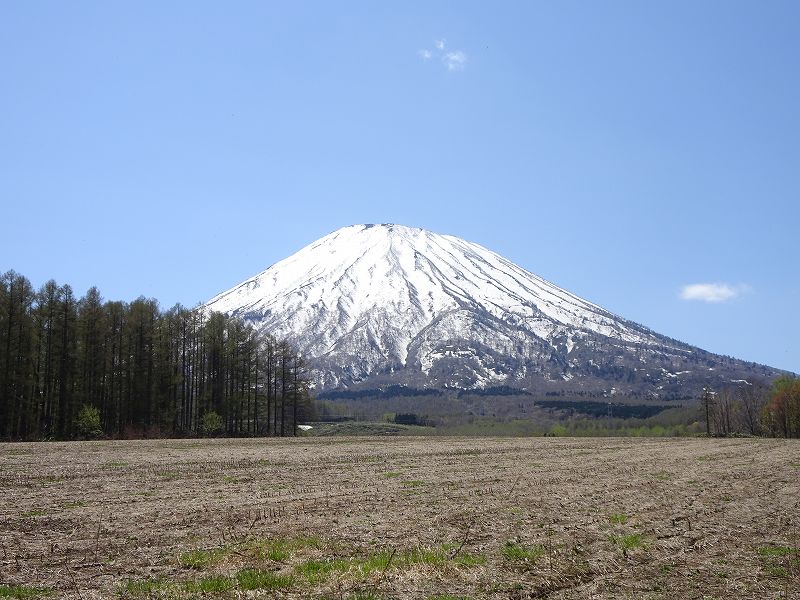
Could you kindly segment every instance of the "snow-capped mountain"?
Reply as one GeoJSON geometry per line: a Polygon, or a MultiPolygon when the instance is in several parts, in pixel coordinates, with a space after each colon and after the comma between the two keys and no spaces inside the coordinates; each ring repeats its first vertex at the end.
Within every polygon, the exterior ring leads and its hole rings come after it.
{"type": "Polygon", "coordinates": [[[716,356],[665,337],[607,311],[560,288],[483,247],[452,236],[392,224],[347,226],[326,236],[208,302],[205,308],[240,316],[258,328],[295,343],[313,365],[317,388],[347,387],[360,382],[393,382],[466,388],[508,384],[554,389],[573,387],[622,390],[647,388],[654,395],[674,394],[680,380],[706,378],[725,363],[728,367],[713,376],[734,379],[752,375],[758,366],[716,356]]]}

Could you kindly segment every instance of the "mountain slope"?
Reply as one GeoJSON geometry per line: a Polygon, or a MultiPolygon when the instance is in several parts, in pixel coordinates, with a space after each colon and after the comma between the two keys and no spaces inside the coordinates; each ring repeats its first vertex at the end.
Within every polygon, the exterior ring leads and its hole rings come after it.
{"type": "Polygon", "coordinates": [[[205,304],[208,309],[234,314],[275,335],[291,339],[312,362],[318,387],[351,386],[360,382],[402,382],[417,385],[472,387],[509,383],[544,389],[578,388],[668,395],[711,379],[769,377],[773,370],[716,356],[665,337],[611,313],[556,286],[483,247],[455,237],[396,225],[354,225],[333,232],[205,304]]]}

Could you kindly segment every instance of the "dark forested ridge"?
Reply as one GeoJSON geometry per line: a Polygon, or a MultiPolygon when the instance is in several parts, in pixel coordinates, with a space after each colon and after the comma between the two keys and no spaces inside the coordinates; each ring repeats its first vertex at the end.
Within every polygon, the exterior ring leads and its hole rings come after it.
{"type": "Polygon", "coordinates": [[[288,343],[256,332],[235,317],[177,306],[163,312],[155,300],[141,297],[131,302],[103,301],[97,288],[92,288],[81,298],[76,298],[70,286],[48,281],[37,292],[26,278],[12,271],[0,275],[0,439],[67,439],[96,436],[131,437],[169,435],[295,435],[296,425],[310,417],[311,405],[303,360],[288,343]]]}

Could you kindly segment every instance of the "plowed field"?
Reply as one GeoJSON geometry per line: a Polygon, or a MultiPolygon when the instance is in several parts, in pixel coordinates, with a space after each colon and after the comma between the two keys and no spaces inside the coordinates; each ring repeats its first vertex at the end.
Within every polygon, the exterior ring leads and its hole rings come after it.
{"type": "Polygon", "coordinates": [[[782,440],[370,437],[0,444],[0,597],[139,598],[538,598],[589,599],[800,598],[800,443],[782,440]]]}

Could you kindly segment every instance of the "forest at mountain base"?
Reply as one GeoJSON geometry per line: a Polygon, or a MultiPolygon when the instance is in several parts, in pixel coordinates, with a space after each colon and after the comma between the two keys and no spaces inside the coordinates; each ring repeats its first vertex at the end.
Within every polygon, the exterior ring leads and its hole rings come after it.
{"type": "Polygon", "coordinates": [[[101,435],[121,438],[208,435],[295,435],[297,424],[310,418],[312,406],[304,361],[289,343],[255,331],[233,316],[178,306],[162,311],[156,300],[140,297],[131,302],[104,301],[96,287],[90,288],[82,298],[76,298],[70,286],[48,281],[36,292],[26,277],[11,271],[0,276],[0,439],[68,439],[101,435]]]}

